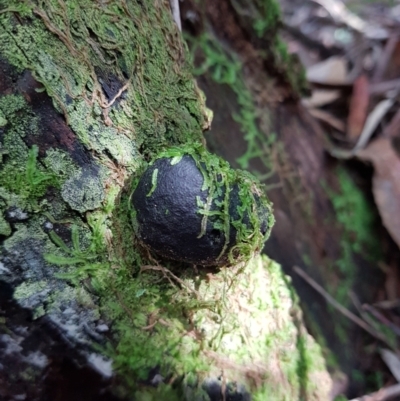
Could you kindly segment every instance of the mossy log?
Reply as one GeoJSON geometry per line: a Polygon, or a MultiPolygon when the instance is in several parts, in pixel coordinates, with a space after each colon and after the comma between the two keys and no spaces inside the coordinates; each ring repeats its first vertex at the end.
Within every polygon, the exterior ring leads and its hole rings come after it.
{"type": "Polygon", "coordinates": [[[141,248],[134,236],[129,213],[130,185],[155,154],[172,146],[203,142],[203,132],[209,125],[209,114],[193,78],[186,46],[172,20],[168,0],[140,1],[42,0],[34,1],[1,0],[0,11],[0,301],[2,313],[0,341],[0,398],[7,399],[18,396],[31,400],[129,399],[136,400],[327,400],[331,384],[320,350],[304,328],[296,297],[289,281],[278,265],[264,256],[255,256],[248,264],[216,269],[191,266],[158,259],[141,248]]]}

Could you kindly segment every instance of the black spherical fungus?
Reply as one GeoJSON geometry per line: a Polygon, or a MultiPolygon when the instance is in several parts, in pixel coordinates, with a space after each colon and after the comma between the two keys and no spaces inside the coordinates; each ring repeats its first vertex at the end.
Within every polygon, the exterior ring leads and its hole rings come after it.
{"type": "Polygon", "coordinates": [[[138,238],[148,248],[161,256],[171,259],[206,266],[220,266],[233,264],[247,260],[256,252],[260,251],[271,230],[274,221],[271,204],[263,191],[263,187],[249,173],[231,169],[228,163],[206,151],[201,145],[172,148],[159,154],[149,165],[134,187],[131,198],[133,227],[138,238]]]}

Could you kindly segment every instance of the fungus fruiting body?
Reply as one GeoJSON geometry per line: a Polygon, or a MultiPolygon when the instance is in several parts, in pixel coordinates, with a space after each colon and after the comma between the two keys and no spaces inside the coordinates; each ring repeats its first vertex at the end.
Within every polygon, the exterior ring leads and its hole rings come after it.
{"type": "Polygon", "coordinates": [[[147,248],[166,258],[206,266],[219,266],[237,263],[248,259],[256,252],[260,251],[269,234],[274,221],[271,204],[267,198],[262,186],[248,173],[238,170],[231,169],[227,162],[205,150],[201,145],[172,148],[157,155],[144,172],[134,187],[131,198],[133,227],[138,238],[147,248]]]}

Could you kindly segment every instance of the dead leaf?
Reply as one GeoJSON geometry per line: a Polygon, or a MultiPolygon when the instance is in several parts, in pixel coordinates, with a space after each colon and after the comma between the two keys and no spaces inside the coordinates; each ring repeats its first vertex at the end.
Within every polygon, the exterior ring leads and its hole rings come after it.
{"type": "Polygon", "coordinates": [[[347,134],[349,138],[355,141],[360,135],[362,131],[367,115],[368,106],[369,102],[369,87],[367,75],[363,74],[355,80],[353,88],[352,94],[350,102],[349,111],[347,130],[347,134]]]}
{"type": "Polygon", "coordinates": [[[375,170],[373,180],[373,192],[375,201],[384,225],[398,246],[400,247],[400,159],[393,148],[389,139],[385,138],[379,138],[371,143],[368,147],[358,152],[357,157],[372,162],[375,170]]]}
{"type": "Polygon", "coordinates": [[[341,95],[341,91],[337,90],[331,90],[317,89],[312,91],[312,95],[310,98],[306,98],[302,99],[302,102],[305,107],[310,108],[320,107],[333,102],[338,99],[341,95]]]}
{"type": "Polygon", "coordinates": [[[391,372],[398,382],[400,382],[400,360],[397,354],[388,349],[381,349],[380,351],[382,358],[391,372]]]}
{"type": "Polygon", "coordinates": [[[306,73],[308,81],[315,83],[329,85],[345,85],[350,83],[347,77],[348,68],[347,67],[347,62],[344,57],[334,56],[312,66],[308,68],[306,73]]]}
{"type": "Polygon", "coordinates": [[[345,132],[345,125],[343,121],[342,120],[335,117],[331,114],[325,111],[318,109],[317,109],[311,108],[313,109],[309,109],[309,113],[314,117],[326,123],[332,127],[343,133],[345,132]]]}
{"type": "Polygon", "coordinates": [[[361,133],[358,141],[354,149],[355,153],[366,146],[369,140],[378,126],[382,119],[394,104],[394,98],[389,98],[381,101],[377,104],[373,110],[368,116],[365,122],[365,124],[361,133]]]}
{"type": "Polygon", "coordinates": [[[313,0],[317,3],[324,7],[331,15],[334,19],[340,22],[345,23],[354,30],[362,32],[365,30],[367,23],[355,14],[349,11],[345,5],[341,1],[335,0],[313,0]]]}
{"type": "Polygon", "coordinates": [[[325,8],[330,14],[333,19],[340,23],[344,23],[353,29],[362,33],[369,39],[380,40],[386,39],[388,36],[388,31],[380,25],[367,22],[349,10],[342,1],[336,0],[312,0],[325,8]]]}

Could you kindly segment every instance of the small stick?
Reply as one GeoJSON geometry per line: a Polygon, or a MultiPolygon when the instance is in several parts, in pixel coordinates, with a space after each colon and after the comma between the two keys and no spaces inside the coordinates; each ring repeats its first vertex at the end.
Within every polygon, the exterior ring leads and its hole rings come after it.
{"type": "Polygon", "coordinates": [[[169,275],[175,280],[183,287],[194,294],[198,299],[198,293],[185,283],[185,282],[175,275],[168,269],[164,267],[158,265],[154,266],[150,265],[145,265],[141,267],[140,272],[147,271],[145,270],[150,270],[161,271],[165,277],[169,280],[172,286],[173,285],[172,281],[168,275],[169,275]]]}
{"type": "Polygon", "coordinates": [[[324,297],[325,300],[346,317],[373,336],[383,342],[392,350],[392,346],[387,342],[386,338],[372,328],[367,324],[360,318],[341,305],[316,282],[301,269],[297,266],[293,266],[293,270],[309,284],[320,294],[324,297]]]}
{"type": "Polygon", "coordinates": [[[400,337],[400,328],[394,324],[375,308],[373,306],[369,305],[363,305],[363,309],[370,313],[382,324],[386,326],[393,331],[396,335],[400,337]]]}

